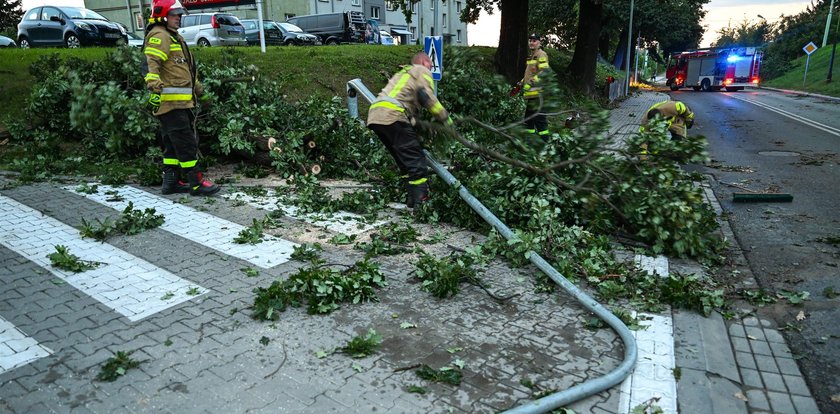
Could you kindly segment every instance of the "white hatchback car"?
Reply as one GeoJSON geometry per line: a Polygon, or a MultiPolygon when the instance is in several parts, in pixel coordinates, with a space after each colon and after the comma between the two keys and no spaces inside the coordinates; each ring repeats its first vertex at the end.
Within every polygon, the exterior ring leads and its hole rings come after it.
{"type": "Polygon", "coordinates": [[[245,46],[247,43],[245,35],[245,28],[237,17],[227,13],[198,13],[183,16],[181,20],[181,26],[178,31],[185,40],[189,46],[200,46],[204,47],[215,46],[245,46]]]}

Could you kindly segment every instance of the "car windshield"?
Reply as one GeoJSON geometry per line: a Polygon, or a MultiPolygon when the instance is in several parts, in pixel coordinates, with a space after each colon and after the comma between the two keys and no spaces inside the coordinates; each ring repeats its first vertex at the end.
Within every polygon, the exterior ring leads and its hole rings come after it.
{"type": "Polygon", "coordinates": [[[144,40],[135,34],[131,32],[127,32],[126,35],[127,33],[128,38],[135,40],[144,40]]]}
{"type": "Polygon", "coordinates": [[[303,32],[303,30],[297,26],[293,24],[289,23],[280,23],[280,26],[287,31],[292,32],[303,32]]]}
{"type": "Polygon", "coordinates": [[[71,7],[60,7],[60,10],[65,14],[71,19],[84,19],[103,20],[107,20],[106,18],[99,14],[91,10],[83,8],[71,7]]]}

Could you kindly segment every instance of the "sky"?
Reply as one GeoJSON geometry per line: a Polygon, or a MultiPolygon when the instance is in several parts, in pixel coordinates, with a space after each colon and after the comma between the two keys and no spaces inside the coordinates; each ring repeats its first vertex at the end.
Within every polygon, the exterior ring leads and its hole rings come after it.
{"type": "MultiPolygon", "coordinates": [[[[708,28],[701,43],[701,47],[708,47],[710,43],[717,39],[717,31],[728,25],[731,19],[731,23],[734,27],[745,18],[754,22],[760,20],[758,13],[772,23],[778,21],[781,14],[790,15],[797,14],[802,11],[810,4],[810,0],[805,1],[785,0],[712,0],[704,6],[708,12],[702,24],[708,28]]],[[[470,45],[498,46],[500,15],[497,10],[492,16],[482,12],[477,23],[468,27],[468,41],[470,45]]]]}

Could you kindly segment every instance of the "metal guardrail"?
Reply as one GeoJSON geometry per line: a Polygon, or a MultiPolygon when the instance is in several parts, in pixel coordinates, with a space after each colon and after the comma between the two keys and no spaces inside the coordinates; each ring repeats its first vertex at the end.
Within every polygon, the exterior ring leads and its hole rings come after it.
{"type": "MultiPolygon", "coordinates": [[[[623,361],[616,369],[601,377],[595,378],[569,388],[519,406],[505,412],[507,413],[544,413],[564,406],[617,385],[631,373],[637,358],[637,348],[635,339],[624,323],[595,300],[579,289],[565,278],[536,252],[528,251],[529,260],[563,289],[587,309],[594,313],[605,322],[619,335],[625,346],[623,361]]],[[[445,182],[458,191],[460,197],[489,224],[508,240],[516,239],[515,234],[475,197],[445,168],[428,151],[424,150],[427,160],[432,168],[445,182]]],[[[371,103],[375,97],[359,78],[347,82],[348,110],[351,116],[358,119],[358,94],[371,103]]]]}

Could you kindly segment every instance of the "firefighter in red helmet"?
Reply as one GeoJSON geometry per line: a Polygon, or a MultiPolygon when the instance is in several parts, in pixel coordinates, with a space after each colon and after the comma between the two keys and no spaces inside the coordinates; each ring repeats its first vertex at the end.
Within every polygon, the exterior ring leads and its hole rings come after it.
{"type": "Polygon", "coordinates": [[[181,18],[187,11],[178,0],[154,0],[143,48],[148,68],[145,81],[150,93],[149,103],[154,109],[154,114],[160,121],[164,151],[163,156],[164,171],[162,193],[167,194],[187,192],[193,195],[210,196],[219,191],[219,187],[203,177],[198,165],[198,141],[194,127],[195,119],[194,109],[198,99],[204,97],[203,89],[197,78],[195,62],[184,39],[178,34],[181,18]],[[188,186],[178,180],[180,170],[187,178],[188,186]]]}

